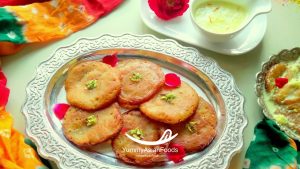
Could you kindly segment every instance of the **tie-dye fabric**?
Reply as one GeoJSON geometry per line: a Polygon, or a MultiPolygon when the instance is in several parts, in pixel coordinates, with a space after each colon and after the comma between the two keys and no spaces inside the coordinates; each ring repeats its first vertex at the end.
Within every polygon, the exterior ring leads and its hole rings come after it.
{"type": "Polygon", "coordinates": [[[124,0],[52,0],[50,1],[20,6],[7,6],[0,8],[0,42],[2,41],[11,42],[16,44],[20,44],[38,42],[43,42],[62,38],[71,34],[90,25],[96,21],[102,16],[108,13],[120,4],[124,0]]]}
{"type": "Polygon", "coordinates": [[[6,86],[7,80],[4,74],[0,68],[0,169],[48,169],[40,160],[35,150],[30,146],[29,142],[25,140],[23,135],[14,129],[13,128],[13,120],[9,113],[5,111],[5,107],[8,101],[9,94],[9,90],[6,86]]]}
{"type": "Polygon", "coordinates": [[[290,138],[282,131],[279,128],[272,120],[265,119],[256,125],[255,129],[253,141],[251,142],[249,147],[246,153],[243,169],[298,169],[300,166],[300,153],[296,150],[300,148],[297,142],[290,138]]]}

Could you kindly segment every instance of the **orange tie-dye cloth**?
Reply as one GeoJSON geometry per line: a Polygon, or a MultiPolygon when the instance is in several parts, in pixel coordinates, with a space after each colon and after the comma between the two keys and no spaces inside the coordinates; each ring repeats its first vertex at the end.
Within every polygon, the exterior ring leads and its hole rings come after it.
{"type": "Polygon", "coordinates": [[[9,114],[9,113],[4,110],[4,106],[0,109],[0,169],[44,169],[46,168],[42,162],[40,160],[37,154],[33,148],[25,143],[24,140],[25,140],[23,135],[14,129],[12,128],[13,124],[13,122],[12,118],[9,114]]]}
{"type": "Polygon", "coordinates": [[[0,68],[0,169],[48,169],[40,160],[37,154],[33,148],[25,142],[24,136],[13,128],[13,120],[9,113],[5,109],[6,104],[7,104],[10,91],[6,86],[7,80],[4,74],[0,68]]]}
{"type": "Polygon", "coordinates": [[[9,42],[17,44],[21,44],[37,42],[43,42],[63,38],[73,33],[90,25],[96,21],[102,16],[107,14],[117,7],[124,0],[52,0],[46,2],[36,3],[20,6],[8,6],[0,7],[0,42],[9,42]]]}

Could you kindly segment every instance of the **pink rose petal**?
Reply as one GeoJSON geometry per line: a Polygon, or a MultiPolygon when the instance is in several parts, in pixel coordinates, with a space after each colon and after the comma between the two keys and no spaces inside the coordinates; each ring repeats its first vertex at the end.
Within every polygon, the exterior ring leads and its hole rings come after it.
{"type": "Polygon", "coordinates": [[[102,60],[102,62],[110,65],[113,67],[115,67],[118,62],[118,60],[117,53],[113,53],[115,54],[105,56],[102,60]]]}
{"type": "Polygon", "coordinates": [[[169,87],[176,88],[174,87],[179,87],[181,84],[181,80],[179,76],[174,73],[169,73],[165,75],[165,85],[169,87]]]}
{"type": "Polygon", "coordinates": [[[285,84],[289,83],[288,82],[288,79],[283,77],[278,77],[280,78],[276,78],[275,81],[275,85],[279,88],[281,88],[285,86],[285,84]]]}
{"type": "Polygon", "coordinates": [[[7,105],[5,104],[7,104],[10,92],[10,90],[4,85],[0,83],[0,107],[3,107],[7,105]]]}
{"type": "Polygon", "coordinates": [[[184,159],[183,159],[186,155],[184,148],[182,145],[171,143],[169,146],[170,149],[174,149],[177,151],[171,151],[166,153],[167,157],[169,160],[175,162],[173,163],[178,163],[184,161],[184,159]]]}
{"type": "Polygon", "coordinates": [[[128,130],[128,129],[123,127],[121,130],[121,134],[125,135],[128,130]]]}
{"type": "Polygon", "coordinates": [[[62,120],[64,117],[66,113],[70,106],[70,105],[63,103],[59,103],[61,104],[55,104],[53,108],[53,111],[56,116],[59,120],[62,120]]]}

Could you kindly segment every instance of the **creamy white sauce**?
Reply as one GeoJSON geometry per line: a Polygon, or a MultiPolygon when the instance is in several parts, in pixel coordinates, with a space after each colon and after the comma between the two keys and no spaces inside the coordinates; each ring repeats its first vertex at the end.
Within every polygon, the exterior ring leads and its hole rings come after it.
{"type": "MultiPolygon", "coordinates": [[[[299,85],[300,87],[300,56],[296,61],[292,61],[286,62],[289,73],[292,73],[293,75],[291,79],[290,78],[288,84],[292,84],[297,86],[297,90],[299,89],[300,91],[299,85]]],[[[272,98],[272,92],[268,93],[267,93],[265,89],[263,92],[263,99],[266,107],[269,113],[274,117],[276,110],[280,110],[281,108],[281,106],[275,103],[272,98]]],[[[285,98],[289,99],[295,97],[294,95],[289,95],[285,98]]],[[[287,70],[283,75],[283,77],[287,75],[287,70]]],[[[277,121],[275,117],[274,119],[277,121]]],[[[290,124],[288,125],[292,125],[294,124],[290,124]]],[[[292,92],[291,94],[293,94],[292,92]]]]}
{"type": "Polygon", "coordinates": [[[235,4],[228,2],[216,0],[217,1],[211,1],[202,3],[197,6],[195,11],[194,14],[194,18],[197,24],[209,32],[218,33],[222,34],[223,33],[228,33],[233,32],[240,28],[240,27],[244,22],[246,18],[248,13],[245,7],[235,4]]]}

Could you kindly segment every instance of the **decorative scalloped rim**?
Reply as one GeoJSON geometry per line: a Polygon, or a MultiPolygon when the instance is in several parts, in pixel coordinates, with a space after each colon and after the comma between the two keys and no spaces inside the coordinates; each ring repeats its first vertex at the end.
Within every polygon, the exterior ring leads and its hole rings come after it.
{"type": "Polygon", "coordinates": [[[269,60],[263,63],[261,71],[257,73],[256,78],[256,83],[255,87],[256,91],[257,99],[258,104],[262,107],[264,115],[268,118],[271,119],[273,119],[280,128],[282,130],[290,137],[299,141],[300,141],[300,135],[298,135],[290,129],[289,128],[278,123],[273,118],[271,114],[266,107],[264,103],[263,97],[262,93],[265,87],[265,76],[268,70],[275,64],[280,62],[281,61],[286,61],[293,60],[296,58],[300,57],[300,48],[293,48],[295,49],[287,50],[288,49],[283,50],[277,54],[276,55],[272,55],[269,60]]]}
{"type": "Polygon", "coordinates": [[[91,53],[97,50],[113,48],[130,48],[154,51],[173,56],[190,64],[196,67],[210,77],[220,91],[226,106],[226,127],[220,139],[206,156],[190,163],[178,166],[173,168],[190,168],[195,169],[206,168],[217,169],[227,168],[232,157],[236,153],[242,148],[243,142],[243,131],[247,124],[247,121],[244,109],[244,99],[236,85],[231,75],[223,70],[212,60],[203,56],[194,48],[184,47],[173,40],[166,40],[158,39],[151,35],[139,35],[125,34],[118,36],[109,35],[105,34],[98,38],[92,39],[83,38],[78,40],[73,44],[68,46],[59,48],[53,53],[49,59],[43,62],[38,66],[34,79],[30,81],[26,89],[26,100],[22,108],[26,121],[26,133],[37,145],[39,154],[46,158],[54,161],[58,164],[60,168],[80,168],[90,169],[99,168],[104,169],[115,168],[114,166],[96,160],[78,153],[67,147],[67,144],[60,139],[54,132],[45,116],[43,116],[44,106],[43,96],[49,81],[55,72],[65,63],[74,58],[82,55],[91,53]]]}

